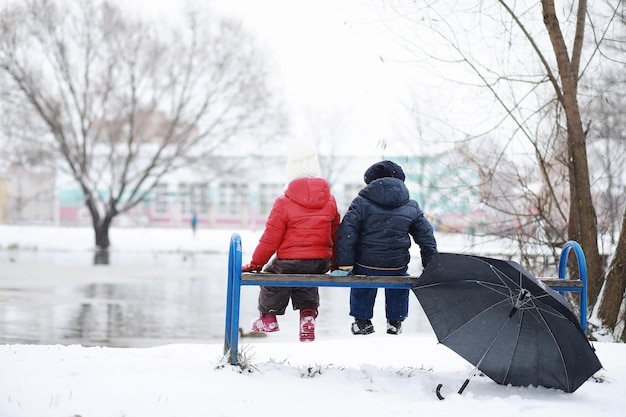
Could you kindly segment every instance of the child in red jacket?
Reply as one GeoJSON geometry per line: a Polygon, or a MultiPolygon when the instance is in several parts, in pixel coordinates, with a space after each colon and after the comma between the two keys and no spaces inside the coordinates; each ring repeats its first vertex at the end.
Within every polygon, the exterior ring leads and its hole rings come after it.
{"type": "MultiPolygon", "coordinates": [[[[276,273],[323,274],[330,269],[334,243],[340,218],[335,200],[326,181],[320,177],[319,163],[315,150],[309,145],[299,142],[289,154],[286,169],[287,177],[289,181],[283,195],[276,199],[266,222],[265,229],[254,252],[250,263],[242,267],[243,272],[262,271],[276,273]],[[268,263],[273,254],[277,255],[268,263]]],[[[260,316],[252,321],[251,326],[254,332],[274,332],[279,330],[276,315],[284,315],[290,299],[294,310],[300,310],[300,341],[306,342],[315,340],[315,320],[319,303],[318,287],[281,287],[261,286],[258,303],[260,316]]]]}

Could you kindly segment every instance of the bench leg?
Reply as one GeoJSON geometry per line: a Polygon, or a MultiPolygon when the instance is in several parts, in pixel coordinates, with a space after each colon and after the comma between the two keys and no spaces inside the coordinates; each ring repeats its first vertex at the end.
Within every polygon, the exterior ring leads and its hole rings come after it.
{"type": "Polygon", "coordinates": [[[242,257],[241,240],[239,235],[235,233],[231,238],[231,244],[229,254],[229,270],[225,319],[225,330],[224,353],[229,355],[229,363],[232,365],[238,365],[238,346],[241,282],[241,271],[242,257]]]}
{"type": "Polygon", "coordinates": [[[582,330],[586,335],[587,319],[587,269],[585,256],[581,246],[575,241],[567,241],[562,250],[559,265],[559,269],[558,274],[560,279],[565,279],[566,277],[567,260],[570,250],[573,249],[576,256],[579,272],[579,277],[583,284],[582,289],[578,290],[580,297],[579,305],[580,323],[582,330]]]}

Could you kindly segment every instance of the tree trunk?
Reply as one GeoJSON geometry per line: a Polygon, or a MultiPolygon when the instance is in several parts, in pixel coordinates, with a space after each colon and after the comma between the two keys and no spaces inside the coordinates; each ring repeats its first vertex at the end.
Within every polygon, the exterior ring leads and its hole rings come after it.
{"type": "MultiPolygon", "coordinates": [[[[621,231],[615,253],[610,266],[604,286],[602,300],[598,311],[598,315],[603,325],[613,330],[616,326],[621,306],[626,302],[625,296],[626,286],[626,208],[623,217],[621,231]]],[[[626,332],[622,337],[626,336],[626,332]]]]}
{"type": "Polygon", "coordinates": [[[89,189],[81,183],[82,189],[85,196],[85,204],[91,216],[92,225],[95,236],[95,245],[98,251],[107,251],[110,245],[109,232],[110,227],[113,220],[118,213],[114,201],[110,201],[103,216],[98,208],[98,204],[96,200],[89,191],[89,189]]]}
{"type": "Polygon", "coordinates": [[[109,265],[110,263],[110,253],[108,249],[104,250],[101,250],[97,249],[94,254],[94,258],[93,265],[109,265]]]}
{"type": "MultiPolygon", "coordinates": [[[[568,152],[570,188],[570,204],[575,206],[570,210],[570,214],[576,213],[576,219],[572,219],[576,224],[571,226],[569,230],[578,234],[569,238],[578,241],[584,250],[588,268],[588,299],[590,310],[594,306],[602,286],[604,276],[604,267],[599,252],[597,238],[597,223],[595,209],[592,202],[586,149],[585,134],[581,119],[577,98],[577,87],[578,75],[577,66],[570,63],[568,52],[555,11],[554,1],[548,0],[542,0],[544,23],[548,31],[555,54],[561,79],[562,103],[565,112],[568,140],[568,152]]],[[[576,50],[572,53],[576,57],[576,50]]]]}
{"type": "Polygon", "coordinates": [[[108,250],[110,244],[109,235],[109,231],[111,220],[107,221],[104,221],[94,226],[95,237],[95,241],[96,247],[100,250],[108,250]]]}
{"type": "Polygon", "coordinates": [[[113,218],[108,212],[100,222],[94,222],[95,241],[96,247],[94,258],[94,265],[108,265],[110,261],[109,252],[110,241],[109,236],[109,230],[113,218]]]}

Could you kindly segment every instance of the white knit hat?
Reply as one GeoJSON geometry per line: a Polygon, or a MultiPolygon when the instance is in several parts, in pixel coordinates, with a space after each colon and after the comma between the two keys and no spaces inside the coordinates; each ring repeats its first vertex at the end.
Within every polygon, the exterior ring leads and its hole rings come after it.
{"type": "Polygon", "coordinates": [[[317,154],[315,149],[310,143],[301,141],[294,141],[290,146],[287,157],[286,174],[288,181],[292,181],[299,178],[320,178],[320,168],[317,154]]]}

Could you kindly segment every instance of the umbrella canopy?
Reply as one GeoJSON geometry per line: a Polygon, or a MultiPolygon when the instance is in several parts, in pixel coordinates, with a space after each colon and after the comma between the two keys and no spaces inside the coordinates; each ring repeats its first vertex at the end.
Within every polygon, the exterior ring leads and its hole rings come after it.
{"type": "MultiPolygon", "coordinates": [[[[540,386],[560,389],[566,392],[573,392],[591,376],[602,367],[573,312],[562,296],[546,286],[515,262],[460,254],[439,253],[434,256],[413,289],[430,322],[439,341],[460,355],[493,380],[499,384],[521,386],[540,386]]],[[[459,392],[467,385],[469,378],[459,392]]]]}

